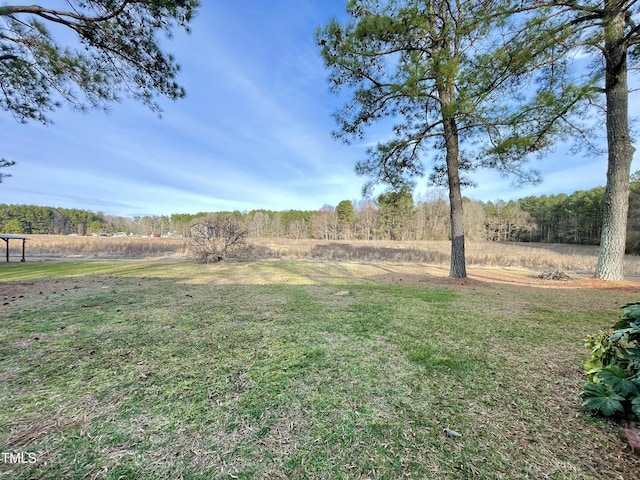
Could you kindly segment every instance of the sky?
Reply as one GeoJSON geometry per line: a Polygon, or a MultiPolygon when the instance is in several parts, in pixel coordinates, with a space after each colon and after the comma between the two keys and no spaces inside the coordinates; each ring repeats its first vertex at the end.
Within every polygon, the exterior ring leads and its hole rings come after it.
{"type": "MultiPolygon", "coordinates": [[[[353,173],[356,162],[365,157],[367,147],[390,137],[383,124],[370,129],[363,141],[346,145],[330,136],[336,125],[332,115],[348,98],[331,93],[315,36],[316,29],[334,17],[343,18],[346,0],[203,0],[190,35],[179,33],[165,46],[183,67],[178,80],[187,90],[187,98],[177,101],[161,100],[162,117],[130,99],[112,105],[109,113],[97,111],[82,114],[64,106],[50,115],[54,123],[45,126],[35,122],[20,125],[8,112],[0,112],[0,157],[17,162],[2,172],[13,175],[0,183],[0,203],[37,205],[82,209],[125,217],[255,209],[286,210],[291,209],[316,210],[327,204],[335,206],[344,199],[359,200],[366,179],[353,173]]],[[[463,195],[480,201],[516,199],[531,195],[569,193],[606,184],[606,156],[572,155],[562,144],[544,160],[532,159],[531,166],[542,172],[542,184],[513,188],[511,180],[491,171],[482,170],[471,176],[478,187],[463,189],[463,195]]],[[[416,194],[429,192],[427,177],[417,180],[416,194]]],[[[640,102],[632,96],[631,111],[640,102]]]]}

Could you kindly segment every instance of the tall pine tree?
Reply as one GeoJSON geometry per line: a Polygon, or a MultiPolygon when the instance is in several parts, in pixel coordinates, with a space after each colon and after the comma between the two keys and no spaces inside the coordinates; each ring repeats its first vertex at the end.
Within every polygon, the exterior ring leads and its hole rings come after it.
{"type": "Polygon", "coordinates": [[[330,71],[329,82],[334,91],[346,90],[351,98],[336,115],[339,127],[335,135],[348,142],[364,136],[365,128],[388,117],[393,119],[393,138],[368,150],[367,157],[356,165],[356,172],[370,177],[364,190],[381,183],[398,192],[426,173],[424,161],[429,159],[434,164],[431,181],[444,183],[449,189],[451,236],[451,277],[466,277],[464,219],[461,186],[465,183],[464,172],[483,166],[495,168],[522,181],[535,181],[538,175],[524,166],[528,154],[548,147],[552,138],[565,126],[555,120],[562,117],[575,106],[583,92],[557,80],[564,73],[560,67],[539,73],[539,90],[523,96],[521,86],[530,82],[534,69],[530,60],[537,48],[547,49],[548,45],[531,45],[518,51],[505,48],[513,33],[511,24],[501,20],[497,14],[503,3],[496,0],[408,0],[400,1],[350,0],[347,5],[348,20],[343,23],[334,20],[318,31],[317,37],[326,65],[330,71]]]}

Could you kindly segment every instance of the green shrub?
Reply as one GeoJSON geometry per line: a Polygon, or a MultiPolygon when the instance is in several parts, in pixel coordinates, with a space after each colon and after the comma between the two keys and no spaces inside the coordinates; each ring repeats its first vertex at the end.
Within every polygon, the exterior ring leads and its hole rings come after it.
{"type": "Polygon", "coordinates": [[[624,418],[631,420],[640,420],[640,302],[624,305],[623,313],[613,327],[615,331],[611,334],[602,333],[587,338],[585,346],[591,350],[591,356],[585,363],[585,371],[587,378],[583,393],[583,406],[595,413],[608,417],[624,418]]]}

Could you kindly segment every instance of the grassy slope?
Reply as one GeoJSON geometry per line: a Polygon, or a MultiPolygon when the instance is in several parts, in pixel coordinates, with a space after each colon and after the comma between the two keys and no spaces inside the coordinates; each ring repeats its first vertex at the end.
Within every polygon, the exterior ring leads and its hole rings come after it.
{"type": "Polygon", "coordinates": [[[581,365],[588,353],[581,344],[585,335],[610,326],[618,314],[616,306],[635,299],[626,294],[599,291],[522,288],[476,283],[464,286],[391,285],[376,278],[378,267],[352,264],[275,262],[209,267],[180,264],[110,262],[2,267],[0,290],[14,285],[9,281],[31,283],[28,294],[0,308],[0,452],[38,452],[38,463],[31,465],[0,464],[0,478],[212,479],[293,478],[333,479],[348,478],[506,478],[634,478],[640,462],[629,454],[615,427],[589,418],[580,410],[581,365]],[[443,427],[462,432],[462,438],[446,438],[443,427]]]}

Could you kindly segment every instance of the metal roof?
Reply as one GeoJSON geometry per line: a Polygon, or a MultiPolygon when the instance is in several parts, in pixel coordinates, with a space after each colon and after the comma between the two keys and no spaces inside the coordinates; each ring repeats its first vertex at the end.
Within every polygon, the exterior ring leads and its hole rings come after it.
{"type": "Polygon", "coordinates": [[[26,237],[17,235],[9,234],[0,234],[0,239],[6,239],[4,240],[11,239],[20,239],[25,240],[28,238],[26,237]]]}

